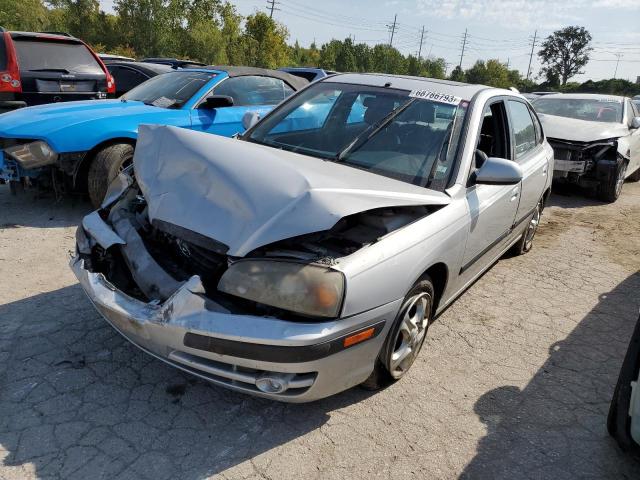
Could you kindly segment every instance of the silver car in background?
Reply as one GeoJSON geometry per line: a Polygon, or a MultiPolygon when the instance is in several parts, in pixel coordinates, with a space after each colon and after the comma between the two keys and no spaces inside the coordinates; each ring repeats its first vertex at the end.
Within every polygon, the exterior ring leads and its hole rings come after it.
{"type": "Polygon", "coordinates": [[[554,150],[555,163],[554,180],[577,184],[581,186],[594,189],[600,199],[609,202],[616,201],[621,192],[625,179],[632,181],[640,181],[640,109],[628,98],[617,96],[594,94],[556,94],[539,98],[532,101],[534,107],[539,115],[549,142],[554,150]]]}
{"type": "Polygon", "coordinates": [[[92,302],[109,323],[134,344],[167,363],[228,388],[281,401],[306,402],[331,395],[359,384],[375,389],[405,376],[423,344],[430,322],[509,249],[522,253],[529,251],[550,189],[553,155],[535,113],[523,97],[511,91],[421,78],[346,73],[322,79],[290,98],[235,140],[173,127],[141,126],[134,159],[135,176],[123,172],[112,185],[100,210],[85,217],[77,232],[77,248],[70,265],[92,302]]]}

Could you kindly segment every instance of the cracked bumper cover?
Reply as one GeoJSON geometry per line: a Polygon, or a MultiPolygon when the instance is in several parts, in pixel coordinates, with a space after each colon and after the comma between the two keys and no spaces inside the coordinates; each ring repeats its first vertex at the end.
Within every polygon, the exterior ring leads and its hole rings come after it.
{"type": "MultiPolygon", "coordinates": [[[[70,265],[84,290],[98,311],[116,330],[135,345],[167,363],[219,385],[254,395],[290,402],[308,402],[340,392],[364,381],[372,371],[374,363],[401,302],[400,300],[351,317],[329,321],[303,323],[282,320],[277,318],[234,314],[203,295],[204,291],[199,276],[194,276],[181,286],[163,303],[153,302],[147,303],[131,297],[114,286],[101,274],[87,270],[82,259],[78,256],[71,259],[70,265]],[[266,375],[279,377],[288,384],[288,389],[281,393],[266,393],[256,388],[256,381],[266,375]],[[341,346],[345,336],[375,326],[375,338],[347,348],[341,346]]],[[[81,250],[84,235],[77,235],[81,250]]]]}

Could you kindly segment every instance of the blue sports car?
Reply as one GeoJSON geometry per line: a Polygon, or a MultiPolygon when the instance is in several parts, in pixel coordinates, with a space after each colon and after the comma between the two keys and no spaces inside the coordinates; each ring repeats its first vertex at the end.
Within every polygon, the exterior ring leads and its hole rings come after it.
{"type": "Polygon", "coordinates": [[[110,182],[124,166],[132,160],[139,124],[159,124],[176,126],[230,137],[243,131],[242,118],[249,111],[262,115],[296,91],[308,84],[307,80],[279,71],[242,67],[204,67],[172,71],[152,78],[115,100],[86,101],[36,106],[0,115],[0,180],[11,183],[12,191],[27,184],[37,184],[41,186],[88,192],[93,205],[99,205],[110,182]]]}

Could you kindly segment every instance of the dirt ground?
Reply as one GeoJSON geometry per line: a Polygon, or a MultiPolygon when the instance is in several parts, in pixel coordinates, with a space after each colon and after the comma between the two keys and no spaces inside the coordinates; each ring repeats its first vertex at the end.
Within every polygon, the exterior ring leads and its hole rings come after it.
{"type": "Polygon", "coordinates": [[[376,394],[356,389],[309,405],[285,405],[233,393],[187,376],[142,353],[119,336],[95,313],[66,264],[73,245],[75,224],[89,209],[87,202],[10,196],[6,186],[0,186],[0,479],[178,478],[192,480],[210,477],[234,479],[329,478],[459,478],[470,479],[581,478],[640,479],[640,465],[620,452],[605,430],[606,415],[620,365],[638,313],[640,291],[640,184],[626,184],[620,201],[608,206],[573,193],[554,194],[530,254],[501,260],[432,325],[425,347],[407,378],[376,394]]]}

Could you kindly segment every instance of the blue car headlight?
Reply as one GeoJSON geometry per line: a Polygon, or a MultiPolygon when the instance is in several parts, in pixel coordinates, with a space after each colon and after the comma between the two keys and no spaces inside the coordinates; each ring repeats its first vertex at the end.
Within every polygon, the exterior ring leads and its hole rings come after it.
{"type": "Polygon", "coordinates": [[[58,154],[45,142],[39,140],[28,143],[12,146],[5,149],[6,154],[17,161],[23,169],[28,170],[38,168],[55,163],[58,158],[58,154]]]}
{"type": "Polygon", "coordinates": [[[218,289],[223,292],[262,304],[309,316],[331,318],[335,318],[339,315],[343,299],[345,287],[344,275],[339,271],[321,266],[274,260],[252,259],[238,261],[232,264],[219,281],[218,289]]]}

